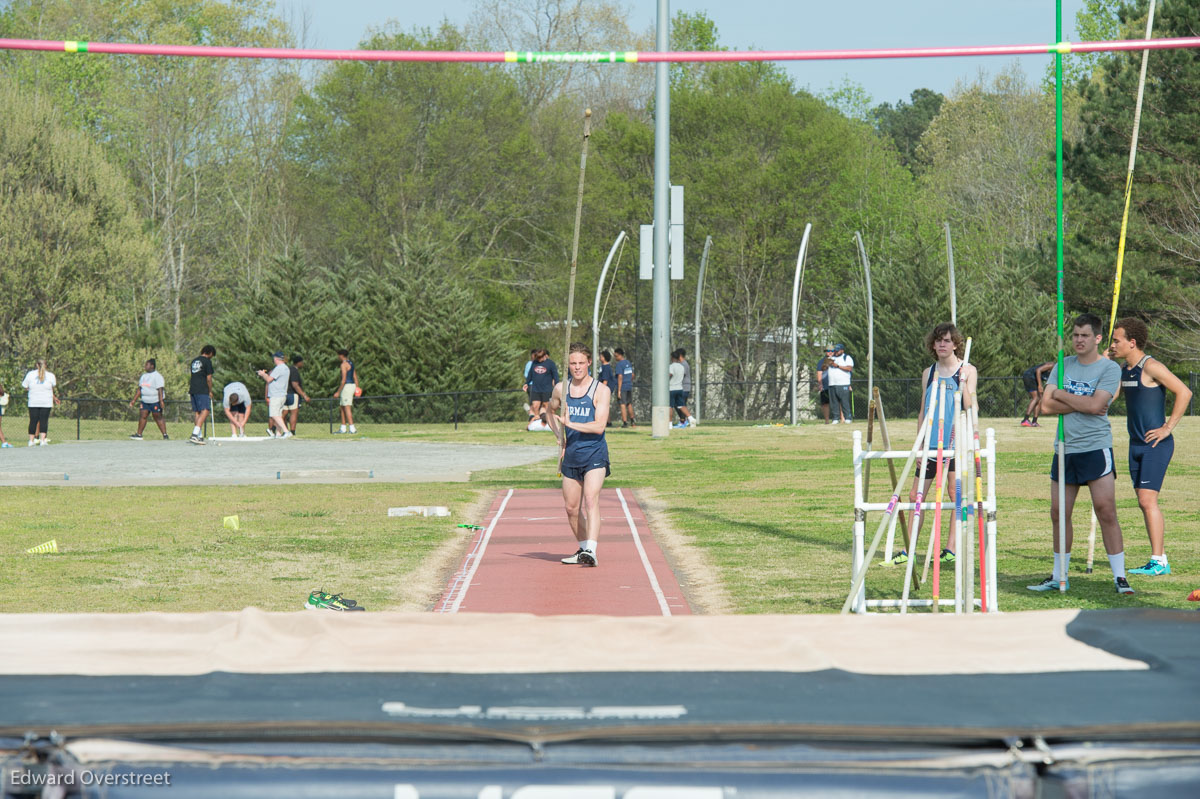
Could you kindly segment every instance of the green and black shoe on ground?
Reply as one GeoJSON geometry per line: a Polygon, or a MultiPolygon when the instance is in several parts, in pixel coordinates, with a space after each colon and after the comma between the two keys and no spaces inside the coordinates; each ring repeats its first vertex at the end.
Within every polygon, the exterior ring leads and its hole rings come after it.
{"type": "Polygon", "coordinates": [[[364,607],[358,605],[355,600],[343,598],[340,594],[329,594],[320,589],[311,592],[305,605],[306,609],[324,609],[338,611],[365,611],[364,607]]]}

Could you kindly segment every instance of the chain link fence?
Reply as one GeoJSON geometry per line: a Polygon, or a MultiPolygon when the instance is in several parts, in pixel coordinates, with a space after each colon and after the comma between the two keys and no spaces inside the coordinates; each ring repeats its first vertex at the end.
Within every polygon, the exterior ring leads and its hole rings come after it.
{"type": "MultiPolygon", "coordinates": [[[[442,392],[365,396],[354,399],[353,413],[356,424],[452,424],[525,422],[526,395],[519,388],[487,391],[442,392]]],[[[700,418],[705,421],[739,423],[790,421],[791,412],[790,379],[750,381],[706,381],[700,384],[700,418]]],[[[136,431],[140,410],[123,400],[89,397],[66,398],[51,413],[49,436],[59,439],[107,439],[127,437],[136,431]]],[[[1019,376],[979,378],[980,415],[987,417],[1021,417],[1030,399],[1019,376]]],[[[915,418],[920,410],[922,390],[919,378],[875,380],[886,415],[894,419],[915,418]]],[[[336,399],[314,398],[298,408],[297,428],[300,433],[315,430],[332,433],[341,422],[336,399]]],[[[13,394],[0,419],[6,437],[20,440],[27,430],[28,414],[24,397],[13,394]]],[[[193,423],[190,401],[167,401],[163,416],[170,437],[187,438],[193,423]]],[[[809,379],[798,383],[797,414],[802,421],[821,418],[818,393],[809,379]]],[[[651,386],[634,382],[634,416],[645,425],[650,424],[651,386]]],[[[868,401],[867,380],[852,380],[853,413],[856,419],[865,419],[868,401]]],[[[251,435],[267,434],[267,403],[262,400],[253,402],[248,430],[251,435]]],[[[228,435],[229,426],[218,400],[208,434],[228,435]]],[[[1190,372],[1185,380],[1195,395],[1200,393],[1200,373],[1190,372]]],[[[1110,407],[1110,416],[1123,417],[1126,411],[1121,397],[1110,407]]],[[[156,437],[160,434],[152,417],[147,420],[144,436],[156,437]]],[[[697,396],[694,390],[688,405],[695,412],[697,396]]],[[[1196,399],[1191,400],[1187,414],[1196,414],[1196,399]]],[[[614,407],[610,418],[619,422],[619,411],[614,407]]]]}

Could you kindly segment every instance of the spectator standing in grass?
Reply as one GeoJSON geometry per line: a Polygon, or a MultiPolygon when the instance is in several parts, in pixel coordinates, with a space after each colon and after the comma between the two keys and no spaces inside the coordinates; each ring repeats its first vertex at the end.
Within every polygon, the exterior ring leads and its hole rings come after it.
{"type": "Polygon", "coordinates": [[[531,367],[527,383],[531,412],[540,423],[536,427],[531,424],[530,429],[549,429],[549,423],[545,418],[549,405],[550,398],[559,379],[556,363],[548,357],[548,351],[544,348],[538,349],[531,367]]]}
{"type": "Polygon", "coordinates": [[[303,389],[301,371],[304,365],[304,358],[300,355],[293,355],[289,373],[288,391],[284,407],[289,412],[288,429],[292,435],[295,435],[299,408],[301,399],[306,403],[310,402],[310,398],[303,389]]]}
{"type": "Polygon", "coordinates": [[[1056,442],[1051,467],[1051,512],[1054,573],[1039,583],[1027,586],[1029,590],[1041,592],[1067,590],[1070,583],[1059,584],[1060,576],[1066,581],[1073,539],[1072,511],[1081,485],[1088,486],[1110,564],[1117,594],[1132,595],[1134,591],[1127,581],[1122,534],[1116,510],[1111,426],[1106,413],[1120,389],[1121,370],[1117,363],[1101,355],[1097,349],[1103,336],[1101,319],[1093,314],[1082,314],[1073,321],[1071,345],[1076,354],[1065,358],[1061,389],[1057,387],[1057,365],[1050,371],[1040,409],[1043,414],[1062,415],[1065,473],[1060,476],[1056,442]],[[1066,539],[1065,550],[1061,552],[1058,530],[1060,513],[1064,514],[1066,539]],[[1059,508],[1059,480],[1064,482],[1065,507],[1059,508]]]}
{"type": "Polygon", "coordinates": [[[1038,418],[1045,380],[1045,376],[1055,365],[1054,360],[1040,364],[1032,365],[1022,373],[1022,379],[1025,390],[1029,393],[1030,399],[1020,424],[1024,427],[1039,427],[1038,418]]]}
{"type": "Polygon", "coordinates": [[[525,365],[523,372],[522,389],[527,395],[524,407],[527,413],[527,422],[526,426],[528,430],[537,418],[532,411],[531,404],[528,397],[530,372],[537,355],[538,348],[531,348],[529,355],[529,359],[525,365]]]}
{"type": "Polygon", "coordinates": [[[333,397],[339,401],[341,417],[341,427],[335,434],[357,433],[353,418],[353,403],[358,385],[356,372],[354,363],[350,360],[348,350],[342,349],[337,351],[340,374],[338,386],[333,397]]]}
{"type": "Polygon", "coordinates": [[[622,428],[636,426],[634,414],[632,394],[634,379],[634,370],[632,364],[627,358],[623,349],[617,347],[614,351],[616,359],[614,366],[617,376],[617,395],[621,411],[622,428]]]}
{"type": "Polygon", "coordinates": [[[198,356],[190,362],[189,394],[194,418],[194,427],[189,442],[196,444],[204,444],[204,425],[212,409],[212,376],[214,371],[212,362],[217,350],[211,345],[205,345],[198,356]]]}
{"type": "Polygon", "coordinates": [[[222,404],[226,416],[231,426],[231,437],[238,437],[245,438],[245,427],[248,421],[252,405],[249,389],[241,382],[236,381],[228,384],[224,387],[222,404]]]}
{"type": "Polygon", "coordinates": [[[29,446],[47,446],[48,421],[51,409],[54,405],[61,404],[56,392],[57,381],[54,374],[46,369],[45,359],[39,359],[36,363],[35,368],[27,373],[22,383],[28,394],[27,406],[29,410],[30,420],[28,429],[29,435],[29,446]]]}
{"type": "Polygon", "coordinates": [[[266,391],[269,413],[268,433],[272,438],[288,438],[292,436],[283,419],[282,415],[288,389],[288,383],[290,376],[290,370],[287,365],[285,357],[282,351],[276,351],[273,355],[275,365],[269,374],[264,370],[258,370],[258,374],[266,383],[266,391]]]}
{"type": "MultiPolygon", "coordinates": [[[[600,352],[600,358],[601,364],[597,378],[609,388],[611,396],[618,396],[617,391],[617,379],[615,371],[612,365],[612,355],[607,349],[600,352]]],[[[612,427],[611,419],[606,422],[606,427],[612,427]]]]}
{"type": "Polygon", "coordinates": [[[134,440],[143,440],[143,433],[149,416],[153,415],[154,420],[162,435],[163,440],[169,440],[163,415],[165,408],[165,381],[162,375],[157,371],[155,359],[148,359],[144,365],[144,371],[139,380],[137,392],[130,403],[130,407],[135,407],[140,400],[141,405],[140,416],[136,433],[129,437],[134,440]]]}
{"type": "MultiPolygon", "coordinates": [[[[854,359],[845,353],[843,345],[834,344],[834,357],[826,359],[828,364],[827,380],[831,407],[836,407],[843,423],[849,424],[853,421],[851,404],[850,400],[851,378],[854,367],[854,359]]],[[[837,424],[838,420],[834,419],[831,424],[837,424]]]]}
{"type": "Polygon", "coordinates": [[[834,352],[832,345],[825,349],[823,356],[817,366],[817,371],[819,390],[819,402],[825,425],[830,423],[830,399],[828,378],[830,365],[834,352]]]}
{"type": "Polygon", "coordinates": [[[677,350],[679,357],[679,361],[683,368],[682,395],[682,404],[680,407],[685,422],[685,426],[690,427],[694,427],[698,426],[695,416],[691,414],[687,406],[692,388],[691,372],[690,365],[686,358],[686,351],[683,347],[677,350]]]}
{"type": "Polygon", "coordinates": [[[1112,343],[1114,356],[1125,361],[1121,377],[1121,390],[1126,396],[1128,441],[1128,468],[1144,519],[1151,545],[1151,558],[1145,565],[1129,570],[1131,574],[1150,576],[1170,575],[1171,571],[1165,551],[1165,523],[1158,499],[1174,450],[1173,431],[1186,411],[1192,397],[1192,391],[1163,364],[1145,353],[1149,328],[1137,318],[1124,318],[1116,322],[1112,343]],[[1169,389],[1176,396],[1169,420],[1165,413],[1166,393],[1169,389]]]}
{"type": "Polygon", "coordinates": [[[0,382],[0,448],[12,448],[12,446],[7,440],[4,435],[2,425],[2,420],[9,401],[9,396],[2,382],[0,382]]]}

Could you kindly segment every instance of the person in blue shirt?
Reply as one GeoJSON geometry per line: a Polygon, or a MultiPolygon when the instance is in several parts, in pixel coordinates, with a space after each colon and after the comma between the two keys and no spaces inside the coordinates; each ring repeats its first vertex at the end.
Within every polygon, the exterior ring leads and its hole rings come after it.
{"type": "Polygon", "coordinates": [[[622,419],[621,428],[636,426],[632,396],[632,392],[634,380],[634,371],[631,363],[626,359],[624,350],[617,347],[614,351],[616,358],[614,366],[617,377],[617,395],[622,419]]]}
{"type": "Polygon", "coordinates": [[[556,365],[548,356],[546,348],[541,348],[537,351],[529,372],[526,385],[532,414],[538,419],[544,419],[553,390],[559,379],[556,365]]]}
{"type": "Polygon", "coordinates": [[[569,347],[568,378],[555,387],[547,416],[552,429],[562,445],[560,464],[564,502],[569,524],[578,544],[577,553],[561,560],[564,564],[594,566],[598,563],[596,554],[601,522],[599,499],[605,478],[611,473],[605,433],[610,408],[611,392],[603,382],[590,376],[591,349],[581,343],[574,343],[569,347]]]}
{"type": "MultiPolygon", "coordinates": [[[[524,368],[523,373],[522,390],[528,395],[530,372],[539,349],[533,347],[529,352],[529,359],[524,368]]],[[[524,408],[528,416],[526,423],[527,430],[537,418],[533,413],[527,395],[527,398],[524,404],[524,408]]]]}
{"type": "Polygon", "coordinates": [[[1127,426],[1129,439],[1128,468],[1144,519],[1151,546],[1151,557],[1145,566],[1130,569],[1129,573],[1150,576],[1169,575],[1171,571],[1165,551],[1164,536],[1165,523],[1158,499],[1174,449],[1173,431],[1186,411],[1192,397],[1192,391],[1163,364],[1145,353],[1148,339],[1148,329],[1145,323],[1135,318],[1124,318],[1116,322],[1112,343],[1113,355],[1125,361],[1121,377],[1121,392],[1126,396],[1127,426]],[[1171,416],[1167,420],[1165,411],[1166,393],[1169,389],[1175,396],[1171,416]]]}
{"type": "MultiPolygon", "coordinates": [[[[616,396],[617,380],[615,370],[611,364],[612,358],[612,354],[607,350],[603,350],[600,354],[600,359],[601,363],[598,375],[598,379],[608,387],[613,395],[616,396]]],[[[610,419],[606,426],[611,427],[612,423],[610,419]]]]}

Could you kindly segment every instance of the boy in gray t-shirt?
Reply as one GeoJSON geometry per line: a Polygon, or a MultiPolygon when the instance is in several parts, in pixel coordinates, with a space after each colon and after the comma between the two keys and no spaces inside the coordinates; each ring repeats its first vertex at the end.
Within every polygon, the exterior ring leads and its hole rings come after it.
{"type": "Polygon", "coordinates": [[[1101,356],[1098,349],[1102,336],[1102,321],[1094,314],[1082,314],[1073,321],[1072,346],[1076,355],[1064,359],[1062,388],[1058,388],[1058,366],[1051,371],[1041,404],[1042,414],[1061,414],[1063,424],[1065,460],[1062,480],[1064,492],[1065,550],[1060,552],[1059,527],[1059,466],[1056,454],[1051,467],[1051,517],[1053,524],[1054,574],[1037,584],[1028,586],[1033,591],[1065,591],[1069,586],[1067,577],[1073,536],[1072,511],[1081,485],[1088,486],[1096,516],[1100,525],[1117,592],[1122,595],[1135,593],[1126,580],[1122,534],[1116,513],[1112,434],[1107,412],[1120,387],[1121,369],[1116,363],[1101,356]]]}

